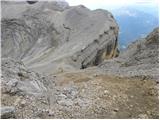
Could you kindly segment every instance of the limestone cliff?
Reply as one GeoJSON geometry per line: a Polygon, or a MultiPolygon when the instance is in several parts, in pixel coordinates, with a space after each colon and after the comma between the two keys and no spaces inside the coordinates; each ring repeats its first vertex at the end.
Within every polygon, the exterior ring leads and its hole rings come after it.
{"type": "Polygon", "coordinates": [[[40,72],[44,72],[48,74],[53,73],[58,71],[71,70],[83,68],[101,63],[104,59],[108,59],[116,56],[118,38],[118,26],[111,13],[107,11],[101,9],[92,11],[82,5],[70,7],[62,2],[58,3],[53,1],[54,2],[37,2],[33,4],[29,4],[25,2],[19,2],[14,4],[2,2],[2,58],[10,57],[18,60],[22,60],[27,67],[33,70],[40,72]],[[9,10],[15,12],[10,16],[9,10]],[[16,7],[19,10],[14,11],[16,7]]]}

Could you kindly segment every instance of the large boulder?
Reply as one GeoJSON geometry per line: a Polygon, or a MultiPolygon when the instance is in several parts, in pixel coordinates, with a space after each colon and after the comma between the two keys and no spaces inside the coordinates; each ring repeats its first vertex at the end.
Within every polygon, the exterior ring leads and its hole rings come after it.
{"type": "Polygon", "coordinates": [[[92,11],[85,7],[81,5],[79,6],[69,7],[68,4],[63,1],[60,2],[55,1],[51,2],[37,2],[33,4],[29,4],[26,2],[2,2],[2,57],[6,58],[10,57],[15,59],[22,60],[27,67],[33,70],[49,74],[51,73],[60,72],[67,70],[82,69],[91,66],[100,64],[103,60],[112,58],[117,56],[118,30],[118,26],[111,13],[107,11],[101,9],[92,11]],[[9,12],[7,12],[12,10],[13,14],[9,12]]]}

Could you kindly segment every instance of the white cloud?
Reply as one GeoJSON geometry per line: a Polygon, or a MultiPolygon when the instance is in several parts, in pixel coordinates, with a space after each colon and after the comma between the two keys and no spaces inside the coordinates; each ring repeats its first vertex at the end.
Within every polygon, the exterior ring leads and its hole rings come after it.
{"type": "Polygon", "coordinates": [[[124,12],[120,14],[124,14],[129,16],[136,17],[136,13],[132,12],[128,11],[130,10],[124,10],[126,11],[122,11],[124,12]]]}

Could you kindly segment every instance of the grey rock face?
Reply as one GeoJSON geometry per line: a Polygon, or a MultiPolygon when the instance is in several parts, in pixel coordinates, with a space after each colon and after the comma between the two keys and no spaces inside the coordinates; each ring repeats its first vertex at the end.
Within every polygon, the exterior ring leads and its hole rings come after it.
{"type": "Polygon", "coordinates": [[[0,115],[2,119],[14,118],[15,116],[14,117],[15,110],[16,109],[12,106],[5,106],[0,108],[1,114],[2,115],[0,115]]]}
{"type": "Polygon", "coordinates": [[[71,70],[83,68],[97,64],[101,63],[104,59],[108,59],[116,56],[117,52],[117,46],[118,26],[115,21],[111,13],[107,11],[103,10],[96,10],[92,11],[83,6],[70,7],[64,2],[57,2],[38,2],[34,4],[30,5],[25,2],[15,3],[2,3],[2,22],[2,57],[5,58],[10,57],[18,60],[22,60],[27,67],[35,71],[46,73],[48,74],[67,70],[71,70]],[[15,14],[10,16],[10,14],[7,9],[14,10],[15,14]],[[15,10],[17,8],[20,10],[15,10]]]}
{"type": "Polygon", "coordinates": [[[1,5],[2,9],[2,18],[7,18],[11,19],[16,18],[20,18],[26,10],[30,9],[39,10],[37,9],[41,10],[45,10],[50,9],[57,11],[63,11],[65,9],[69,8],[68,2],[67,4],[65,1],[61,0],[60,1],[58,0],[47,1],[39,2],[37,1],[36,3],[32,4],[30,4],[26,1],[9,1],[3,0],[2,2],[1,0],[2,6],[1,5]]]}
{"type": "Polygon", "coordinates": [[[124,76],[129,76],[127,77],[134,76],[144,76],[152,78],[158,80],[159,73],[158,72],[158,67],[159,59],[158,61],[159,51],[159,28],[155,28],[147,37],[141,40],[137,40],[137,41],[128,46],[127,50],[123,52],[116,58],[112,60],[109,60],[105,62],[100,65],[99,66],[104,69],[107,73],[112,74],[124,76]]]}
{"type": "Polygon", "coordinates": [[[47,77],[34,72],[32,72],[28,71],[22,63],[11,59],[2,59],[2,77],[1,81],[2,85],[2,93],[6,93],[12,95],[16,95],[14,94],[21,95],[41,95],[47,91],[47,87],[49,89],[51,85],[53,88],[54,84],[54,81],[51,81],[49,82],[47,77]]]}

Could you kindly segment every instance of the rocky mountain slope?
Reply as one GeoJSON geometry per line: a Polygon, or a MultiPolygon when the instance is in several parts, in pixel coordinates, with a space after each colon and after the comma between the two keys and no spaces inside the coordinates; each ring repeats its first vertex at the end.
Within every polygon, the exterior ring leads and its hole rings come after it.
{"type": "Polygon", "coordinates": [[[70,7],[66,5],[65,9],[63,5],[56,6],[56,11],[54,8],[54,4],[57,4],[57,2],[39,2],[32,5],[28,5],[28,3],[17,3],[12,4],[4,3],[4,7],[2,7],[2,57],[10,57],[15,59],[22,60],[27,67],[38,72],[49,73],[53,73],[60,70],[61,71],[67,69],[82,68],[82,69],[93,65],[98,64],[105,59],[114,57],[117,53],[117,46],[118,26],[115,21],[112,15],[107,11],[103,10],[99,10],[91,11],[85,7],[80,5],[81,6],[70,7]],[[9,12],[7,15],[8,8],[10,11],[14,11],[14,8],[20,8],[11,17],[9,12]],[[53,3],[53,9],[50,7],[53,3]]]}
{"type": "Polygon", "coordinates": [[[104,10],[96,10],[92,11],[82,5],[71,7],[63,1],[39,2],[32,4],[25,2],[10,2],[2,1],[2,19],[1,23],[2,27],[1,35],[2,34],[2,59],[1,94],[2,98],[1,109],[1,118],[159,118],[158,107],[158,46],[158,28],[148,35],[144,40],[140,40],[130,45],[124,53],[119,53],[117,49],[118,27],[111,13],[104,10]],[[130,74],[135,71],[139,74],[130,74]],[[139,72],[143,70],[145,74],[139,72]],[[9,9],[12,13],[8,12],[9,9]]]}
{"type": "Polygon", "coordinates": [[[4,118],[69,118],[158,118],[158,86],[156,82],[152,80],[148,79],[139,79],[123,77],[120,77],[105,75],[100,72],[95,71],[91,69],[89,70],[78,70],[74,72],[63,73],[55,75],[49,77],[32,72],[30,72],[19,62],[3,60],[2,63],[2,70],[3,74],[2,81],[2,107],[1,109],[2,113],[1,117],[4,118]]]}
{"type": "Polygon", "coordinates": [[[158,80],[159,78],[159,28],[155,28],[147,37],[141,40],[138,40],[133,43],[130,45],[129,45],[127,49],[119,55],[120,56],[111,60],[108,60],[101,64],[100,67],[105,70],[106,73],[116,75],[132,77],[137,76],[143,76],[151,78],[155,80],[158,80]]]}

